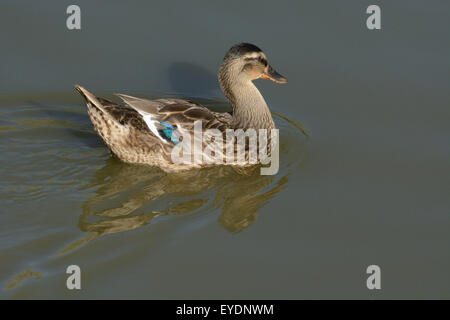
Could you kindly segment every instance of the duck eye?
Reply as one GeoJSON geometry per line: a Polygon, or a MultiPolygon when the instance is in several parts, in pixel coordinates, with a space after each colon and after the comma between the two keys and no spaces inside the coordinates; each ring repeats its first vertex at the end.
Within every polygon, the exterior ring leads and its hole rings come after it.
{"type": "Polygon", "coordinates": [[[246,63],[242,69],[242,71],[251,71],[249,70],[253,69],[253,64],[251,63],[247,63],[247,65],[246,63]]]}

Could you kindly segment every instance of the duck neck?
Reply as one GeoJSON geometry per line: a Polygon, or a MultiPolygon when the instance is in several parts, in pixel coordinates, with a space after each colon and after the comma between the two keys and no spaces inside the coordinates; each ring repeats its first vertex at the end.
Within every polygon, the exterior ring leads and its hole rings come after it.
{"type": "Polygon", "coordinates": [[[244,80],[231,83],[220,83],[224,92],[231,104],[233,109],[233,119],[231,125],[234,129],[271,129],[275,128],[271,113],[262,95],[252,81],[248,80],[244,80]]]}

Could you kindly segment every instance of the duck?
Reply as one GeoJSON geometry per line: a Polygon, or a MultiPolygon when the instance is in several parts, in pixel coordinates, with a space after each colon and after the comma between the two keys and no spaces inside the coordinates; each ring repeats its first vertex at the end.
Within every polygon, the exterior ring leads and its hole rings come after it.
{"type": "Polygon", "coordinates": [[[87,108],[87,112],[95,130],[115,157],[126,163],[156,166],[167,172],[179,171],[216,165],[215,163],[194,161],[181,163],[173,161],[172,152],[180,143],[180,132],[187,132],[192,134],[196,123],[200,121],[202,130],[210,129],[223,134],[229,129],[233,130],[264,129],[269,130],[276,129],[272,115],[265,100],[253,81],[260,78],[270,80],[280,84],[286,83],[287,79],[276,71],[269,63],[266,55],[259,47],[250,43],[240,43],[231,47],[226,53],[223,59],[218,72],[218,80],[221,88],[232,107],[232,112],[216,112],[190,100],[174,98],[163,98],[152,100],[121,94],[114,94],[122,100],[120,104],[95,95],[80,85],[75,85],[75,89],[84,97],[87,108]]]}

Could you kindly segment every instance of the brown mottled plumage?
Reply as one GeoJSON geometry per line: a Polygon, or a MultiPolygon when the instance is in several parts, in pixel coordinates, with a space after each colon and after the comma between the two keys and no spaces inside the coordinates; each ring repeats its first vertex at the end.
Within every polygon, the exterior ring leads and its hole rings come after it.
{"type": "Polygon", "coordinates": [[[81,86],[74,86],[86,100],[88,113],[96,131],[101,137],[112,153],[124,162],[133,163],[141,163],[157,166],[166,171],[176,171],[207,166],[207,163],[175,164],[171,158],[171,152],[177,143],[171,136],[165,136],[162,131],[170,126],[184,132],[192,133],[196,121],[201,120],[203,129],[216,129],[224,134],[227,129],[271,129],[275,128],[271,114],[262,96],[251,81],[260,78],[268,79],[281,83],[285,83],[286,79],[280,75],[268,64],[266,56],[257,46],[244,43],[233,46],[227,53],[224,58],[219,71],[219,81],[222,89],[232,105],[233,114],[213,112],[205,107],[190,101],[179,99],[166,99],[148,100],[121,94],[117,94],[126,104],[121,105],[105,99],[97,97],[81,86]]]}

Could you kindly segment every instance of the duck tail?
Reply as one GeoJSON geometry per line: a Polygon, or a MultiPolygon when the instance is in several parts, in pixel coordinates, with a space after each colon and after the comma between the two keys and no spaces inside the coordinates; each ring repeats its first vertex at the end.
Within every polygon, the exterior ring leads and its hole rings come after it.
{"type": "Polygon", "coordinates": [[[75,89],[84,97],[88,105],[88,107],[93,106],[105,113],[107,113],[107,112],[102,104],[96,96],[89,91],[83,87],[79,85],[74,85],[75,89]]]}

